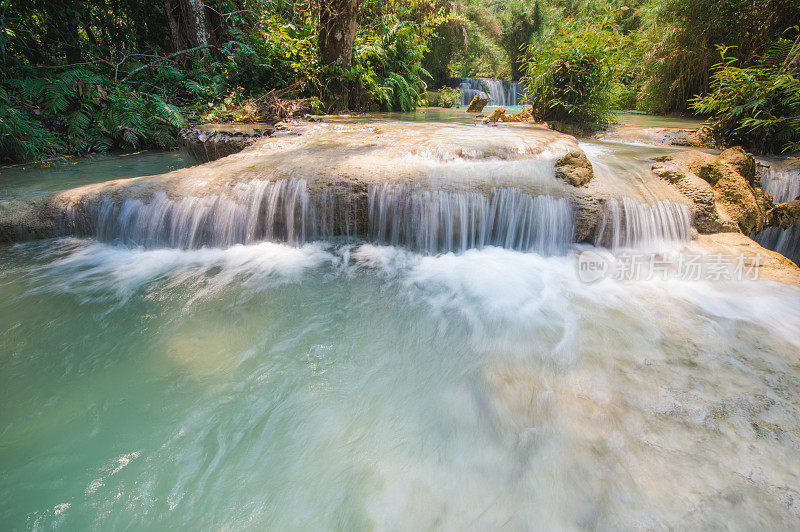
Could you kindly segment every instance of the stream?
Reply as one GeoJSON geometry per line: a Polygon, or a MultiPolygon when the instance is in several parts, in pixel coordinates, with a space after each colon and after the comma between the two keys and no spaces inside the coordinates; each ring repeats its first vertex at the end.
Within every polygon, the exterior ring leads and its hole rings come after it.
{"type": "MultiPolygon", "coordinates": [[[[551,170],[557,143],[551,132],[515,127],[494,135],[462,119],[457,110],[430,110],[412,115],[382,115],[320,126],[252,160],[242,153],[242,170],[223,161],[174,173],[187,183],[146,201],[134,196],[84,212],[86,230],[74,236],[0,246],[0,519],[3,529],[205,529],[346,530],[625,529],[795,529],[800,522],[800,288],[775,282],[694,280],[660,277],[626,281],[608,277],[589,283],[579,275],[581,253],[662,253],[687,246],[692,237],[688,210],[672,189],[645,176],[649,159],[678,148],[599,140],[580,142],[603,185],[625,196],[605,212],[605,240],[574,244],[573,212],[551,170]],[[317,202],[324,167],[362,180],[369,199],[365,208],[317,202]],[[229,195],[207,193],[212,179],[238,175],[256,176],[246,183],[223,181],[229,195]],[[404,176],[411,171],[426,175],[428,187],[418,188],[404,176]],[[485,195],[460,188],[467,182],[485,195]]],[[[0,176],[2,194],[24,198],[108,179],[160,173],[193,164],[171,154],[112,172],[104,159],[82,163],[62,181],[59,167],[0,176]]]]}

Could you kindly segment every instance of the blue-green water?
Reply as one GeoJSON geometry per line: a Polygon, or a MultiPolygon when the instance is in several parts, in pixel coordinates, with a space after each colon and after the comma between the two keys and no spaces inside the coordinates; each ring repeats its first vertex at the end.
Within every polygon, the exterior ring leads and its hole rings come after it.
{"type": "Polygon", "coordinates": [[[81,158],[67,158],[50,163],[22,165],[0,168],[0,197],[32,198],[80,186],[109,180],[164,173],[197,164],[186,152],[179,150],[174,151],[148,151],[131,154],[119,154],[97,155],[81,158]]]}
{"type": "MultiPolygon", "coordinates": [[[[170,240],[130,239],[127,247],[109,239],[65,238],[0,247],[0,529],[71,530],[145,529],[369,530],[692,529],[795,529],[800,521],[800,289],[775,283],[662,280],[580,282],[576,254],[588,246],[563,245],[554,257],[489,246],[456,253],[420,254],[398,247],[340,240],[293,245],[271,242],[179,249],[164,247],[170,240]]],[[[103,179],[164,171],[186,164],[179,154],[141,154],[130,167],[113,158],[30,173],[0,171],[5,194],[25,198],[103,179]]],[[[654,148],[583,144],[606,180],[643,169],[654,148]]],[[[536,178],[537,161],[457,162],[453,174],[518,171],[520,177],[536,178]]],[[[165,211],[129,203],[126,216],[139,211],[145,229],[165,211]]],[[[386,196],[387,219],[399,220],[401,208],[386,196]]],[[[189,222],[202,206],[189,201],[180,204],[189,222]]],[[[230,200],[210,199],[220,212],[236,211],[230,200]]],[[[418,213],[437,212],[431,198],[416,205],[418,213]]],[[[120,223],[121,215],[104,221],[112,236],[120,223]]],[[[442,113],[438,119],[460,121],[463,115],[442,113]]],[[[255,201],[247,186],[239,188],[243,199],[255,201]]],[[[301,188],[286,196],[303,199],[301,188]]],[[[176,232],[197,227],[175,224],[176,232]]]]}
{"type": "Polygon", "coordinates": [[[0,521],[3,529],[314,529],[615,528],[796,526],[800,392],[800,292],[786,286],[757,283],[648,282],[583,284],[576,278],[574,257],[548,257],[495,248],[424,257],[398,248],[367,245],[338,247],[321,243],[295,247],[272,243],[192,250],[127,248],[73,238],[0,248],[0,521]]]}

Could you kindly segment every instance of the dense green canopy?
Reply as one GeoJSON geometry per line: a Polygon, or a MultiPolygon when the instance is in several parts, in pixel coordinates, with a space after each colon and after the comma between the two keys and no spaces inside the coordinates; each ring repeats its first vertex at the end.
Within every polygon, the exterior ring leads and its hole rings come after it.
{"type": "MultiPolygon", "coordinates": [[[[1,0],[0,13],[0,161],[38,160],[59,154],[173,145],[177,129],[188,121],[259,118],[258,98],[266,94],[302,99],[304,112],[352,110],[409,110],[425,103],[426,92],[448,85],[453,77],[482,76],[525,81],[539,118],[606,123],[611,109],[623,107],[659,113],[693,110],[716,117],[721,108],[708,99],[691,107],[696,96],[710,97],[720,87],[717,45],[730,46],[727,57],[737,56],[739,68],[757,67],[761,58],[782,41],[786,64],[776,75],[797,76],[799,3],[789,0],[631,0],[531,0],[399,1],[175,0],[1,0]]],[[[779,91],[770,93],[770,101],[782,102],[760,112],[778,112],[770,127],[779,128],[799,114],[792,82],[785,79],[779,91]]],[[[762,149],[779,150],[800,140],[790,134],[762,149]]],[[[737,135],[723,135],[719,138],[746,141],[746,130],[737,135]]],[[[727,119],[727,128],[743,126],[727,119]]],[[[437,101],[452,101],[450,93],[437,101]]]]}

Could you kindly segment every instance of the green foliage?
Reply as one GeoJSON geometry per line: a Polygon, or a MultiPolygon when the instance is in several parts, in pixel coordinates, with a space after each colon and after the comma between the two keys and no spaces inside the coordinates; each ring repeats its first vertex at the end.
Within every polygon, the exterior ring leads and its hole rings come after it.
{"type": "Polygon", "coordinates": [[[355,107],[367,108],[374,104],[380,109],[409,111],[420,105],[427,87],[423,77],[430,77],[422,66],[422,58],[425,47],[420,34],[420,26],[408,21],[399,21],[393,16],[387,16],[381,25],[370,29],[357,36],[355,54],[353,65],[346,75],[355,84],[355,107]]]}
{"type": "Polygon", "coordinates": [[[167,148],[174,145],[177,129],[186,123],[178,107],[166,102],[160,97],[111,80],[88,69],[74,68],[46,76],[34,76],[11,80],[0,94],[0,114],[2,121],[4,159],[20,161],[40,159],[52,156],[62,150],[77,154],[115,149],[139,149],[147,147],[167,148]]]}
{"type": "Polygon", "coordinates": [[[460,104],[462,96],[462,92],[460,89],[448,87],[443,87],[437,91],[429,91],[426,95],[426,102],[427,106],[432,107],[450,108],[458,106],[460,104]]]}
{"type": "Polygon", "coordinates": [[[662,113],[687,110],[691,99],[694,95],[706,92],[709,86],[711,68],[718,60],[716,45],[736,46],[743,65],[751,65],[781,36],[784,29],[800,20],[800,3],[795,0],[763,0],[756,2],[748,0],[651,0],[642,11],[643,28],[635,38],[637,42],[637,57],[641,58],[641,65],[637,72],[641,86],[639,107],[649,112],[662,113]]]}
{"type": "Polygon", "coordinates": [[[800,45],[786,39],[779,39],[760,58],[756,65],[744,68],[736,66],[738,59],[727,56],[730,47],[719,46],[721,61],[714,65],[710,92],[691,101],[694,111],[713,117],[712,131],[717,139],[726,146],[741,145],[748,149],[763,153],[782,151],[800,151],[800,78],[796,69],[788,68],[794,58],[800,53],[800,45]]]}
{"type": "Polygon", "coordinates": [[[266,12],[260,14],[259,20],[240,41],[231,40],[220,47],[227,60],[219,66],[229,86],[240,88],[249,94],[256,94],[266,89],[281,89],[300,81],[309,81],[319,68],[317,51],[315,47],[315,30],[309,19],[296,23],[288,22],[279,15],[266,12]]]}
{"type": "Polygon", "coordinates": [[[560,27],[557,34],[546,40],[538,41],[527,47],[528,60],[525,65],[526,74],[522,81],[526,84],[534,116],[542,120],[568,122],[596,128],[606,127],[613,119],[613,113],[620,90],[619,54],[625,40],[612,20],[607,17],[597,17],[586,20],[568,19],[560,27]]]}
{"type": "Polygon", "coordinates": [[[42,125],[42,123],[30,117],[21,107],[4,89],[0,86],[0,155],[0,161],[17,161],[40,160],[55,156],[63,150],[63,145],[60,140],[53,135],[52,131],[42,125]]]}
{"type": "Polygon", "coordinates": [[[487,5],[488,9],[480,11],[481,15],[477,17],[477,21],[490,32],[494,41],[505,51],[510,76],[513,81],[517,81],[521,78],[523,71],[523,56],[522,49],[531,42],[533,36],[542,32],[544,25],[544,15],[539,1],[504,1],[492,0],[487,5]],[[495,14],[492,21],[487,15],[491,13],[495,14]]]}

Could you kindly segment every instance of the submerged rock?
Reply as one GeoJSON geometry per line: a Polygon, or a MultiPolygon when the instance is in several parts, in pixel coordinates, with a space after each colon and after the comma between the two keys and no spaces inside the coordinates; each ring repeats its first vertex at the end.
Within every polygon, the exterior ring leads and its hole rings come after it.
{"type": "Polygon", "coordinates": [[[486,98],[482,98],[480,95],[476,94],[471,101],[467,107],[466,112],[480,113],[488,103],[490,101],[486,98]]]}

